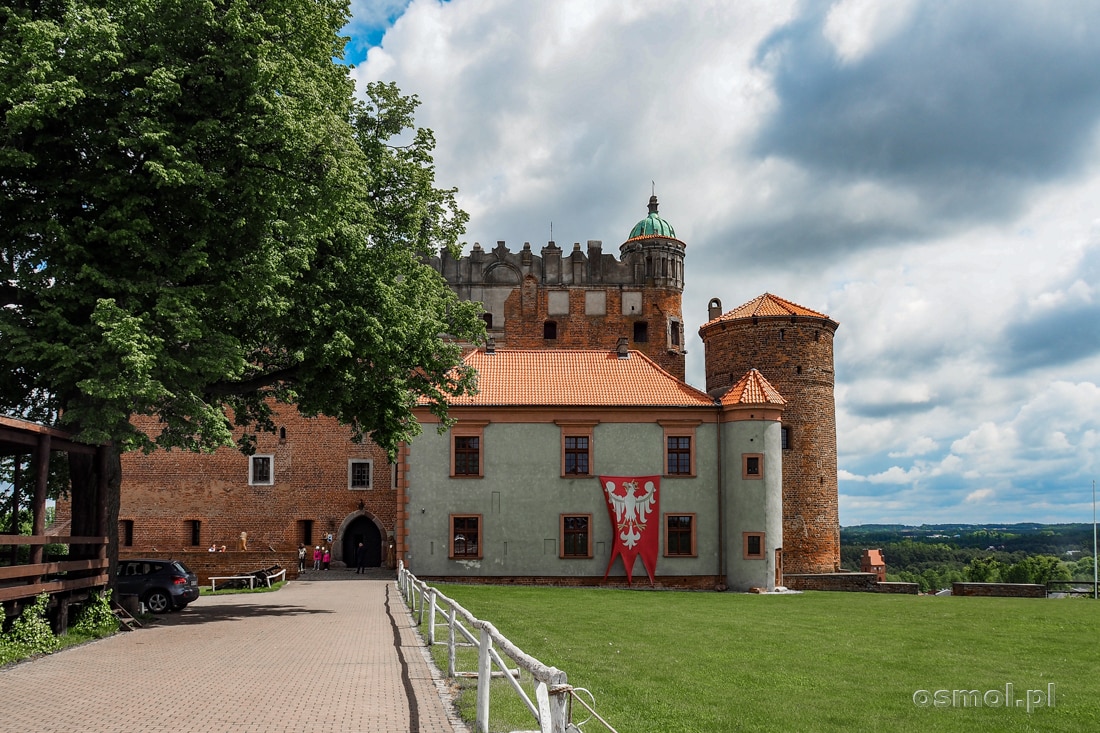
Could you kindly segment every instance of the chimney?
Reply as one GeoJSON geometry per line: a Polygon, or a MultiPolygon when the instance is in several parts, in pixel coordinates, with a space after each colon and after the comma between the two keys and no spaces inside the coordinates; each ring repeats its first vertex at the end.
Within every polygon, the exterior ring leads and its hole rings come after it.
{"type": "Polygon", "coordinates": [[[628,341],[627,337],[619,337],[617,344],[617,354],[618,358],[623,359],[629,358],[628,341]]]}
{"type": "Polygon", "coordinates": [[[485,352],[490,355],[495,354],[495,337],[489,336],[486,342],[485,352]]]}
{"type": "Polygon", "coordinates": [[[708,321],[711,321],[719,317],[722,313],[722,306],[721,301],[717,298],[712,298],[708,305],[708,321]]]}

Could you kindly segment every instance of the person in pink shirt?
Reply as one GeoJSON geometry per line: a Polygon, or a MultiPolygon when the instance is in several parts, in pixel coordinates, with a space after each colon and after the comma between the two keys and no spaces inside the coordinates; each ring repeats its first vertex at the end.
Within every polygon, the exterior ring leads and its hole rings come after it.
{"type": "Polygon", "coordinates": [[[323,557],[323,554],[320,546],[315,546],[315,549],[313,553],[313,570],[320,570],[323,557]]]}
{"type": "Polygon", "coordinates": [[[324,551],[322,560],[323,562],[323,570],[330,570],[330,565],[331,557],[330,548],[326,547],[324,551]]]}

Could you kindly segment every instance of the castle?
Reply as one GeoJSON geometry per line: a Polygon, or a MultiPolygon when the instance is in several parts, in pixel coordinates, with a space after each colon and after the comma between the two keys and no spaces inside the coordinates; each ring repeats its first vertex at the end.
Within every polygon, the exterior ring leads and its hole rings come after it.
{"type": "Polygon", "coordinates": [[[725,313],[715,297],[700,332],[705,348],[706,391],[686,385],[682,305],[685,248],[651,196],[648,215],[634,226],[614,257],[595,240],[566,254],[551,241],[536,255],[527,244],[516,254],[501,242],[490,252],[477,245],[461,259],[443,255],[428,262],[462,298],[482,302],[489,343],[467,351],[465,361],[479,373],[479,393],[452,401],[453,427],[439,435],[427,409],[416,410],[425,429],[390,465],[376,445],[356,445],[333,419],[300,417],[291,407],[278,410],[278,434],[260,437],[256,455],[246,457],[227,447],[211,455],[164,453],[124,455],[120,536],[124,554],[158,551],[202,551],[248,532],[250,547],[285,553],[299,544],[332,543],[336,560],[346,560],[363,541],[371,566],[403,561],[421,577],[588,584],[621,580],[631,568],[613,564],[617,545],[598,476],[652,476],[660,485],[660,503],[654,517],[660,548],[653,581],[668,587],[773,588],[785,573],[829,573],[840,565],[832,343],[837,324],[827,316],[767,293],[725,313]]]}

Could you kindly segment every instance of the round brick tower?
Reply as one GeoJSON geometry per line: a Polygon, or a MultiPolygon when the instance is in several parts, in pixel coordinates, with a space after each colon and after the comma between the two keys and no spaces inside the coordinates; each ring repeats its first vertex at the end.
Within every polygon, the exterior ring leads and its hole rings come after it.
{"type": "Polygon", "coordinates": [[[699,330],[705,349],[706,390],[714,396],[723,394],[751,369],[757,368],[788,402],[783,414],[783,572],[788,573],[829,573],[839,569],[840,553],[833,356],[833,339],[838,324],[827,316],[767,293],[723,314],[719,299],[710,300],[707,322],[699,330]]]}

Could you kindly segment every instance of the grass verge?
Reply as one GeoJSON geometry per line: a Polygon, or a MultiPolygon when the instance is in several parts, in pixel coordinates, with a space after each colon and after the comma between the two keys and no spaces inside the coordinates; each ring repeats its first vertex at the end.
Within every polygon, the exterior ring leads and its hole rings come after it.
{"type": "MultiPolygon", "coordinates": [[[[946,598],[822,592],[791,595],[755,595],[453,585],[438,586],[476,616],[490,621],[525,652],[568,673],[570,684],[592,691],[597,711],[621,731],[764,731],[787,730],[840,731],[1075,731],[1100,729],[1100,678],[1094,673],[1095,626],[1100,606],[1083,599],[946,598]],[[920,705],[919,691],[948,690],[948,706],[920,705]],[[1027,690],[1042,690],[1043,704],[1026,711],[1027,690]],[[993,705],[1005,690],[1011,683],[1015,705],[993,705]],[[974,707],[974,695],[953,696],[953,690],[976,690],[985,703],[974,707]],[[1054,707],[1045,706],[1048,683],[1055,684],[1054,707]]],[[[496,680],[492,694],[490,728],[498,731],[536,726],[505,680],[496,680]]],[[[460,713],[472,721],[475,706],[474,681],[461,681],[460,713]]],[[[476,652],[465,648],[459,660],[459,669],[476,670],[476,652]]],[[[446,670],[445,646],[432,649],[440,668],[446,670]]],[[[574,720],[584,720],[584,712],[577,706],[574,720]]]]}
{"type": "Polygon", "coordinates": [[[267,593],[276,591],[280,589],[288,582],[284,580],[273,583],[270,587],[264,586],[259,586],[252,588],[227,588],[219,589],[213,592],[208,588],[204,586],[200,586],[200,596],[216,596],[238,594],[261,593],[267,593]]]}

